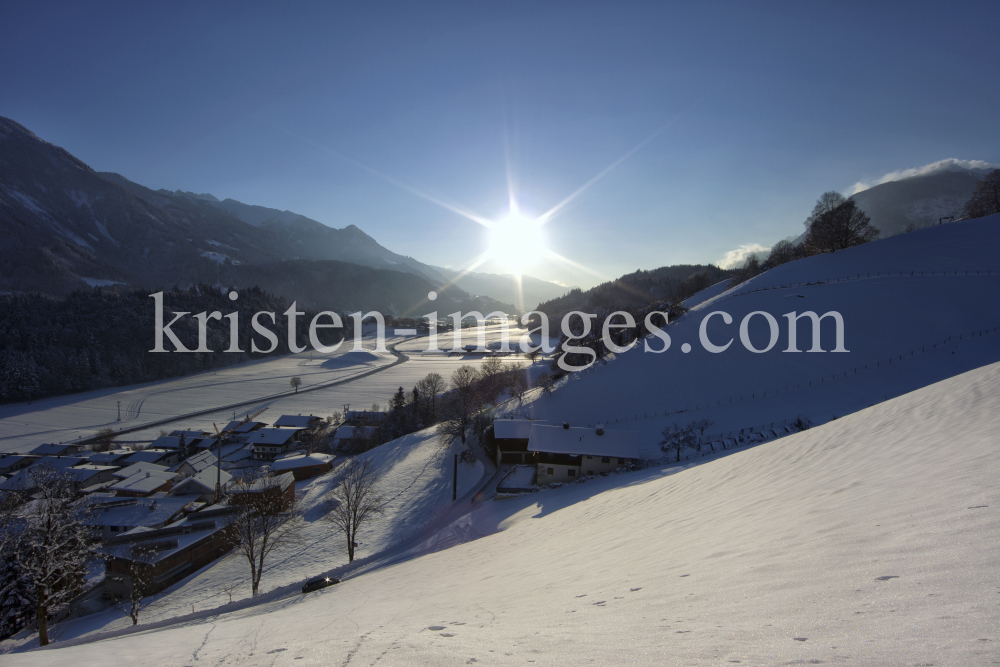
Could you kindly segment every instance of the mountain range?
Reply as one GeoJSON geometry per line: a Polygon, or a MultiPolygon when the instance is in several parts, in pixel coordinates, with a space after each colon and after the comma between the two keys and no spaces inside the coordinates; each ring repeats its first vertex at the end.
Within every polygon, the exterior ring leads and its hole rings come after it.
{"type": "MultiPolygon", "coordinates": [[[[149,189],[115,173],[97,172],[68,152],[40,138],[15,121],[0,117],[0,232],[5,240],[0,250],[0,291],[41,293],[59,297],[88,286],[125,285],[152,289],[202,283],[221,287],[259,287],[309,307],[342,310],[365,308],[395,315],[422,315],[427,309],[427,293],[433,289],[440,294],[433,307],[445,313],[454,310],[514,311],[513,278],[479,274],[463,277],[458,284],[450,284],[452,274],[388,250],[354,224],[339,230],[298,214],[190,192],[149,189]]],[[[542,296],[564,292],[561,286],[532,279],[528,283],[542,296]]]]}

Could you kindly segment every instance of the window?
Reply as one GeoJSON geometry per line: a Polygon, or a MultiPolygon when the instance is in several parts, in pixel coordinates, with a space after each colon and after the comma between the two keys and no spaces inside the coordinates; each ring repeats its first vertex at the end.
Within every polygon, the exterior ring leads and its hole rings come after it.
{"type": "Polygon", "coordinates": [[[594,457],[590,455],[588,455],[587,458],[589,460],[590,460],[594,457]]]}
{"type": "Polygon", "coordinates": [[[611,461],[610,457],[602,457],[602,463],[610,463],[611,461]]]}
{"type": "Polygon", "coordinates": [[[118,526],[110,526],[110,531],[113,532],[118,532],[119,529],[118,526]]]}
{"type": "Polygon", "coordinates": [[[547,469],[547,474],[551,475],[554,474],[554,469],[550,467],[548,468],[547,469]]]}
{"type": "Polygon", "coordinates": [[[568,468],[567,473],[569,477],[574,477],[575,475],[575,470],[571,469],[569,469],[568,468]]]}

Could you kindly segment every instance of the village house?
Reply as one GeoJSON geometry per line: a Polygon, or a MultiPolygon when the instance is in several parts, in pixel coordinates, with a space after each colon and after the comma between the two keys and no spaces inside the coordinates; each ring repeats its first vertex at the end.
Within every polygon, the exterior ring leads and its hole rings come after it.
{"type": "Polygon", "coordinates": [[[157,493],[168,492],[171,488],[175,479],[179,477],[176,473],[166,472],[151,472],[147,471],[135,474],[108,487],[109,491],[120,497],[147,497],[157,493]]]}
{"type": "Polygon", "coordinates": [[[156,449],[150,448],[133,453],[124,459],[123,465],[131,465],[137,463],[153,463],[170,467],[180,460],[180,453],[175,449],[156,449]]]}
{"type": "Polygon", "coordinates": [[[216,483],[220,485],[220,493],[224,493],[232,479],[232,475],[224,470],[217,470],[214,466],[202,470],[192,475],[175,482],[168,495],[174,497],[185,497],[188,501],[209,502],[216,502],[216,483]]]}
{"type": "Polygon", "coordinates": [[[271,463],[270,470],[274,474],[291,472],[296,480],[303,480],[329,472],[333,466],[334,456],[320,453],[287,456],[271,463]]]}
{"type": "Polygon", "coordinates": [[[349,410],[344,413],[344,419],[343,423],[347,425],[376,426],[382,422],[385,418],[387,412],[381,411],[370,411],[366,410],[360,411],[349,410]]]}
{"type": "Polygon", "coordinates": [[[533,464],[535,460],[535,454],[528,451],[529,438],[532,425],[548,423],[541,421],[506,419],[496,419],[492,425],[493,443],[496,449],[497,464],[533,464]]]}
{"type": "Polygon", "coordinates": [[[342,425],[336,431],[333,438],[333,446],[337,452],[354,453],[365,452],[377,443],[377,427],[371,426],[342,425]]]}
{"type": "Polygon", "coordinates": [[[0,454],[0,474],[6,475],[10,475],[24,468],[28,467],[37,461],[41,457],[34,455],[10,454],[0,454]]]}
{"type": "Polygon", "coordinates": [[[252,421],[241,422],[239,421],[233,421],[226,425],[222,432],[229,435],[231,439],[237,442],[246,442],[253,433],[267,426],[266,422],[252,421]]]}
{"type": "Polygon", "coordinates": [[[273,426],[279,428],[285,428],[308,429],[314,428],[318,426],[322,423],[322,419],[317,416],[309,415],[305,416],[301,415],[282,415],[279,419],[274,422],[273,426]]]}
{"type": "Polygon", "coordinates": [[[81,451],[82,447],[80,445],[68,444],[53,444],[52,443],[39,445],[33,448],[29,453],[39,456],[61,456],[74,455],[81,451]]]}
{"type": "Polygon", "coordinates": [[[259,478],[248,484],[231,487],[229,504],[233,506],[254,502],[249,497],[257,494],[267,497],[283,510],[288,509],[294,501],[295,490],[294,486],[295,478],[291,471],[273,476],[259,478]]]}
{"type": "Polygon", "coordinates": [[[147,594],[154,594],[184,578],[230,551],[233,545],[227,534],[230,508],[216,507],[203,510],[162,528],[150,530],[141,527],[109,539],[103,551],[105,555],[105,578],[107,589],[113,597],[127,596],[133,586],[129,574],[132,569],[130,561],[137,560],[136,566],[145,570],[141,578],[149,582],[146,588],[147,594]],[[144,557],[137,557],[136,553],[149,553],[144,557]]]}
{"type": "Polygon", "coordinates": [[[87,455],[87,462],[102,465],[126,465],[125,461],[136,452],[134,450],[121,449],[117,450],[110,450],[105,452],[95,453],[91,453],[87,455]]]}
{"type": "Polygon", "coordinates": [[[113,476],[120,480],[126,479],[138,473],[151,472],[165,473],[168,472],[168,467],[152,463],[147,463],[143,462],[134,464],[114,470],[113,476]]]}
{"type": "Polygon", "coordinates": [[[185,507],[191,500],[187,498],[128,498],[91,496],[88,500],[89,511],[84,522],[93,528],[96,536],[105,541],[138,527],[150,529],[162,528],[171,522],[183,517],[185,507]]]}
{"type": "Polygon", "coordinates": [[[561,426],[533,424],[529,436],[528,451],[536,453],[537,485],[544,485],[554,482],[571,482],[583,475],[601,474],[634,464],[640,459],[636,432],[586,428],[572,428],[565,423],[561,426]]]}
{"type": "Polygon", "coordinates": [[[216,456],[209,451],[202,451],[171,467],[170,470],[179,474],[185,477],[189,477],[208,468],[216,466],[217,460],[216,456]]]}
{"type": "Polygon", "coordinates": [[[301,429],[263,428],[249,434],[247,442],[252,448],[252,457],[256,460],[271,461],[299,445],[296,438],[301,429]]]}

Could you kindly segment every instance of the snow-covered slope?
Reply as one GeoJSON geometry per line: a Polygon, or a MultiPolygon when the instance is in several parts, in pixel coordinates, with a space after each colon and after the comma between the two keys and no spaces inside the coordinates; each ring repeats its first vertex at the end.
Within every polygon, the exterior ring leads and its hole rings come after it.
{"type": "Polygon", "coordinates": [[[653,469],[484,505],[465,520],[465,532],[487,537],[357,576],[316,594],[291,596],[229,614],[214,615],[74,647],[5,656],[4,664],[55,667],[117,662],[133,665],[252,664],[281,665],[642,664],[987,664],[997,657],[1000,575],[997,431],[1000,427],[1000,364],[978,369],[808,431],[684,469],[653,469]]]}
{"type": "MultiPolygon", "coordinates": [[[[708,435],[718,437],[751,427],[768,427],[803,416],[818,424],[1000,359],[1000,222],[999,216],[924,229],[843,251],[788,263],[701,303],[669,327],[672,346],[660,355],[633,348],[607,363],[573,375],[550,396],[536,395],[526,408],[542,419],[637,430],[645,456],[659,456],[659,434],[666,425],[706,418],[714,423],[708,435]],[[836,353],[832,320],[823,322],[822,353],[788,353],[788,313],[839,311],[844,320],[846,353],[836,353]],[[740,324],[748,314],[760,311],[773,315],[781,332],[772,350],[759,354],[748,351],[740,341],[740,324]],[[734,319],[728,326],[718,314],[707,325],[707,334],[716,346],[733,340],[726,352],[711,354],[700,343],[699,328],[706,315],[723,310],[734,319]]],[[[763,315],[750,319],[749,338],[757,349],[767,348],[770,330],[763,315]]],[[[806,319],[797,326],[798,350],[811,348],[811,327],[806,319]]],[[[659,350],[663,343],[652,339],[650,347],[659,350]]]]}

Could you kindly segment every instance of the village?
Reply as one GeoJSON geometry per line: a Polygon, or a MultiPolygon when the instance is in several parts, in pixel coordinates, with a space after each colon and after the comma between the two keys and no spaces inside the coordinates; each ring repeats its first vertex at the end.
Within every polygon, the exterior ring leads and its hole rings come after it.
{"type": "MultiPolygon", "coordinates": [[[[76,596],[48,610],[49,624],[85,616],[135,598],[136,613],[144,598],[161,593],[231,552],[240,541],[233,528],[242,509],[252,506],[259,513],[294,514],[301,485],[321,476],[336,476],[348,462],[378,446],[390,415],[374,404],[370,410],[352,410],[346,405],[329,417],[284,414],[265,422],[265,408],[208,431],[181,429],[165,432],[150,442],[99,442],[38,445],[20,453],[0,453],[0,492],[7,498],[38,499],[45,495],[42,486],[54,480],[69,484],[90,536],[92,555],[104,567],[76,585],[76,596]]],[[[468,445],[485,464],[471,501],[500,500],[601,475],[634,469],[641,459],[635,431],[558,425],[510,413],[494,420],[477,443],[468,445]]],[[[38,622],[27,613],[13,630],[31,629],[38,622]]]]}

